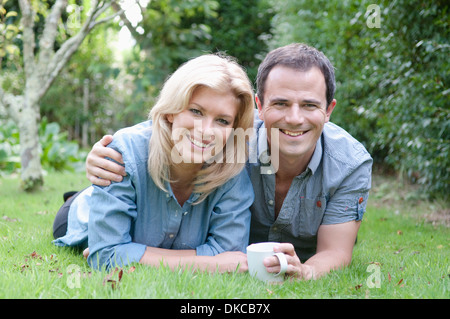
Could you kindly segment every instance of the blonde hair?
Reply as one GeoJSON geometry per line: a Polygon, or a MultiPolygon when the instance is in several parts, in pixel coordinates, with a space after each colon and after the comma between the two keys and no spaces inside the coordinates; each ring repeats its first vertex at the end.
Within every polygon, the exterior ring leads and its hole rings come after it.
{"type": "MultiPolygon", "coordinates": [[[[171,155],[171,151],[174,146],[172,138],[172,125],[167,119],[167,115],[180,113],[186,109],[195,89],[199,87],[207,87],[225,93],[231,92],[239,102],[238,112],[233,125],[233,129],[240,128],[246,130],[253,127],[254,108],[254,98],[252,86],[245,72],[232,58],[223,55],[207,54],[190,60],[177,69],[166,81],[161,91],[157,102],[151,110],[149,116],[153,123],[149,149],[148,170],[153,180],[158,187],[167,192],[164,182],[172,182],[170,175],[170,166],[174,164],[171,155]]],[[[243,147],[242,143],[231,142],[234,148],[226,150],[223,161],[209,163],[204,165],[195,178],[193,192],[201,194],[196,204],[203,201],[212,191],[240,173],[246,162],[238,159],[238,154],[242,154],[237,147],[243,147]]],[[[230,134],[227,144],[230,139],[234,139],[234,135],[230,134]]]]}

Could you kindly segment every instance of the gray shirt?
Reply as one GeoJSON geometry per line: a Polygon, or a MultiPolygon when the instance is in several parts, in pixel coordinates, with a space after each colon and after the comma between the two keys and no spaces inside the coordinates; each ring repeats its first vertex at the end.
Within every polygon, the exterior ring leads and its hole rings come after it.
{"type": "Polygon", "coordinates": [[[365,211],[371,183],[372,158],[361,143],[356,140],[342,128],[332,123],[326,123],[322,135],[317,142],[315,150],[307,169],[302,173],[294,178],[282,206],[277,219],[275,219],[275,172],[271,167],[267,139],[267,131],[262,120],[255,119],[256,136],[250,141],[250,154],[257,154],[257,161],[249,161],[247,168],[255,194],[255,200],[251,208],[252,215],[250,233],[250,243],[267,241],[286,242],[292,243],[300,260],[304,262],[316,252],[318,229],[320,225],[336,224],[361,220],[365,211]]]}

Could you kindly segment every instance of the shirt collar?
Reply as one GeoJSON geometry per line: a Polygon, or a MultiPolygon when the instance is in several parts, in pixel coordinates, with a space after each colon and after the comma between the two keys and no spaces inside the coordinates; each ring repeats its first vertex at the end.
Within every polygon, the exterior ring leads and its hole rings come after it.
{"type": "Polygon", "coordinates": [[[273,174],[276,172],[271,163],[270,152],[268,145],[267,138],[267,130],[263,122],[258,130],[257,150],[258,159],[259,161],[261,174],[273,174]]]}
{"type": "MultiPolygon", "coordinates": [[[[170,183],[166,181],[166,183],[165,181],[167,191],[165,192],[166,196],[166,200],[167,202],[171,200],[173,198],[176,202],[177,200],[174,194],[173,193],[170,183]]],[[[190,204],[191,204],[199,199],[198,198],[202,195],[199,193],[192,193],[186,202],[190,204]]]]}
{"type": "MultiPolygon", "coordinates": [[[[268,167],[264,170],[266,174],[272,174],[275,172],[270,162],[270,151],[268,146],[267,137],[267,130],[264,123],[263,123],[258,130],[257,139],[258,137],[257,146],[257,151],[258,159],[262,167],[268,167]]],[[[308,165],[308,167],[311,171],[313,175],[321,162],[323,150],[322,143],[322,134],[316,143],[315,150],[308,165]]],[[[263,169],[261,172],[263,173],[263,169]]]]}

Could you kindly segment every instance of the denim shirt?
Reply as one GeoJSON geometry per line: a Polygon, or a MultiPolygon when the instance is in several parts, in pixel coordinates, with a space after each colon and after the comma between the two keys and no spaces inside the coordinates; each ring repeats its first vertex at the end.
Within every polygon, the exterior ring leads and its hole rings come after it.
{"type": "Polygon", "coordinates": [[[147,246],[171,249],[195,249],[197,255],[213,256],[226,251],[244,251],[248,244],[250,220],[250,206],[253,202],[254,196],[249,178],[245,170],[215,190],[203,202],[192,205],[201,194],[193,193],[181,207],[167,182],[167,193],[155,185],[147,170],[148,148],[151,132],[151,122],[147,121],[138,125],[118,131],[114,136],[113,142],[108,146],[122,153],[127,175],[122,182],[114,183],[107,187],[92,186],[77,197],[72,204],[69,213],[68,231],[66,236],[54,241],[56,245],[73,245],[88,237],[90,253],[87,261],[95,268],[104,266],[108,269],[116,265],[120,266],[139,261],[143,255],[147,246]],[[83,208],[83,213],[77,210],[83,208]]]}
{"type": "Polygon", "coordinates": [[[365,211],[371,183],[372,158],[362,145],[340,127],[332,123],[326,123],[321,136],[317,142],[316,147],[307,169],[302,173],[294,178],[276,220],[275,216],[275,172],[267,158],[268,154],[267,131],[262,121],[255,118],[256,137],[250,141],[250,152],[257,154],[258,161],[248,163],[247,168],[255,193],[255,200],[251,209],[252,215],[250,235],[250,243],[265,241],[288,242],[293,244],[302,263],[315,254],[317,243],[317,233],[320,225],[336,224],[356,220],[361,220],[365,211]]]}

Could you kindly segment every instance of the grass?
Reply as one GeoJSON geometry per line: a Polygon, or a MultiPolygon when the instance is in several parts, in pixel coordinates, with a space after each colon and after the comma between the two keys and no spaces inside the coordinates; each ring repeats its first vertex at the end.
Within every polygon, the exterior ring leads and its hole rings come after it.
{"type": "Polygon", "coordinates": [[[415,191],[404,190],[396,181],[375,178],[374,187],[354,251],[352,264],[347,268],[331,272],[328,276],[315,281],[288,281],[281,285],[264,284],[252,278],[247,274],[215,274],[172,271],[166,268],[154,268],[137,265],[123,269],[119,282],[119,272],[112,274],[91,270],[79,252],[71,249],[55,247],[52,243],[52,225],[54,217],[62,202],[62,192],[70,190],[78,190],[88,185],[83,173],[49,173],[43,190],[32,194],[26,194],[19,190],[17,177],[0,177],[0,298],[32,299],[105,298],[224,299],[240,298],[247,299],[292,299],[305,298],[374,299],[409,298],[446,299],[450,298],[450,269],[449,258],[450,247],[448,221],[448,203],[430,203],[421,199],[415,191]]]}

